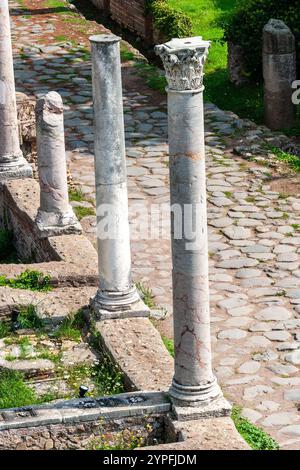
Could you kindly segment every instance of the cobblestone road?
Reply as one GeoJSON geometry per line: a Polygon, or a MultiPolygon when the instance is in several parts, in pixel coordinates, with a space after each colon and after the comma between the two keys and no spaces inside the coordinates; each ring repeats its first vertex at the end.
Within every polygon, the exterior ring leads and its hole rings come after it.
{"type": "MultiPolygon", "coordinates": [[[[207,103],[206,111],[207,174],[212,335],[215,372],[226,396],[243,407],[243,414],[272,435],[283,448],[300,449],[300,370],[300,203],[298,182],[294,178],[292,186],[276,176],[273,170],[246,160],[265,161],[261,146],[266,142],[275,143],[272,134],[265,128],[259,128],[207,103]]],[[[24,0],[27,10],[10,1],[12,16],[16,82],[18,90],[37,97],[50,90],[56,90],[62,95],[65,105],[66,143],[69,167],[74,179],[81,185],[86,201],[78,203],[89,207],[94,199],[94,190],[91,65],[88,50],[88,36],[92,33],[105,31],[104,27],[84,20],[74,13],[81,30],[74,30],[69,12],[40,9],[43,2],[24,0]]],[[[165,97],[146,87],[132,62],[124,62],[123,67],[124,98],[129,196],[131,212],[136,203],[151,204],[164,204],[169,202],[167,140],[167,118],[165,97]]],[[[132,245],[134,279],[144,283],[153,290],[156,302],[167,310],[166,318],[156,323],[163,335],[172,336],[170,240],[143,240],[133,240],[132,245]]],[[[90,215],[81,220],[86,233],[93,242],[95,237],[95,217],[90,215]]]]}

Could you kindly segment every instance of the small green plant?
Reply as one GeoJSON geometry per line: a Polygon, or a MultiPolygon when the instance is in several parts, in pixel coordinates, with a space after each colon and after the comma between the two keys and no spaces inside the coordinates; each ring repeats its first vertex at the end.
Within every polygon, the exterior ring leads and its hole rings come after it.
{"type": "Polygon", "coordinates": [[[162,335],[162,340],[166,348],[171,356],[174,357],[175,353],[174,348],[174,342],[173,340],[166,337],[167,336],[162,335]]]}
{"type": "Polygon", "coordinates": [[[35,394],[24,381],[23,375],[19,371],[5,370],[0,370],[0,408],[10,408],[23,406],[30,405],[37,402],[35,394]]]}
{"type": "Polygon", "coordinates": [[[163,34],[167,39],[171,39],[177,37],[181,38],[184,37],[190,37],[192,34],[192,23],[188,15],[185,14],[182,10],[171,7],[166,0],[146,0],[146,6],[147,12],[151,14],[155,25],[163,34]]]}
{"type": "Polygon", "coordinates": [[[68,38],[66,36],[62,35],[57,35],[59,36],[55,36],[54,39],[58,42],[67,42],[68,40],[68,38]]]}
{"type": "Polygon", "coordinates": [[[88,450],[131,450],[142,447],[145,442],[145,438],[129,430],[125,430],[121,432],[116,434],[103,434],[98,438],[94,439],[88,446],[88,450]]]}
{"type": "Polygon", "coordinates": [[[17,321],[21,328],[26,329],[38,329],[43,328],[44,324],[42,320],[38,317],[36,310],[36,307],[31,304],[26,307],[21,307],[20,309],[20,313],[18,314],[17,321]]]}
{"type": "Polygon", "coordinates": [[[9,336],[10,332],[11,332],[10,327],[8,323],[3,321],[0,321],[0,339],[4,338],[8,336],[9,336]]]}
{"type": "Polygon", "coordinates": [[[69,192],[69,200],[72,201],[80,202],[84,200],[84,196],[81,187],[77,187],[74,189],[69,189],[68,194],[69,192]]]}
{"type": "Polygon", "coordinates": [[[149,288],[142,283],[141,282],[137,282],[136,284],[136,288],[137,288],[144,302],[150,309],[155,307],[154,297],[153,293],[150,288],[149,288]]]}
{"type": "Polygon", "coordinates": [[[300,158],[296,156],[283,151],[280,149],[276,147],[271,147],[270,149],[275,156],[276,156],[277,160],[284,162],[293,170],[296,172],[300,172],[300,158]]]}
{"type": "Polygon", "coordinates": [[[53,337],[61,339],[67,339],[73,341],[80,342],[81,338],[81,324],[77,316],[78,315],[82,315],[78,313],[76,314],[71,314],[63,320],[57,330],[53,333],[53,337]]]}
{"type": "Polygon", "coordinates": [[[121,55],[121,61],[124,62],[131,61],[135,59],[135,54],[132,52],[124,48],[121,48],[120,57],[121,55]]]}
{"type": "Polygon", "coordinates": [[[82,207],[78,206],[73,208],[76,215],[79,221],[85,217],[87,216],[91,216],[95,215],[95,212],[93,208],[86,207],[82,207]]]}
{"type": "Polygon", "coordinates": [[[48,360],[52,362],[56,365],[59,365],[62,357],[62,353],[53,353],[49,351],[49,350],[45,348],[38,347],[36,348],[37,352],[37,356],[39,359],[43,359],[48,360]]]}
{"type": "Polygon", "coordinates": [[[112,395],[121,393],[125,392],[124,387],[123,375],[118,367],[106,353],[102,352],[101,358],[99,364],[95,365],[92,371],[92,376],[95,383],[98,395],[112,395]]]}
{"type": "Polygon", "coordinates": [[[261,429],[257,427],[241,416],[241,408],[235,406],[232,411],[232,415],[231,415],[237,430],[251,447],[255,450],[278,450],[279,446],[277,442],[261,429]]]}
{"type": "Polygon", "coordinates": [[[51,277],[47,275],[43,275],[43,274],[37,271],[31,270],[27,270],[22,273],[14,278],[8,278],[5,276],[0,276],[0,286],[7,286],[18,289],[26,289],[34,291],[48,291],[52,289],[50,283],[51,277]]]}

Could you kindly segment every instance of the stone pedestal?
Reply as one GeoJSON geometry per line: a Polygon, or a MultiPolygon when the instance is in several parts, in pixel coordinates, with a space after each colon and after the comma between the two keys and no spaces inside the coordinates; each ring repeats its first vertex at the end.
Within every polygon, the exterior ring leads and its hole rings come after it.
{"type": "Polygon", "coordinates": [[[59,94],[55,92],[50,92],[37,101],[36,110],[36,124],[38,164],[40,187],[40,207],[37,214],[36,221],[40,237],[44,237],[74,233],[81,233],[82,229],[69,203],[67,177],[63,115],[63,105],[62,100],[59,94]]]}
{"type": "Polygon", "coordinates": [[[201,415],[211,415],[214,408],[214,413],[226,414],[230,408],[229,404],[224,405],[222,393],[212,372],[209,299],[207,223],[203,101],[203,68],[210,43],[200,37],[183,39],[174,39],[167,43],[156,47],[156,52],[161,58],[165,67],[168,84],[168,95],[170,174],[171,205],[180,207],[181,211],[171,218],[172,257],[173,265],[173,301],[175,360],[175,373],[170,391],[176,415],[192,419],[201,415]],[[182,236],[178,236],[179,224],[182,229],[182,236]]]}
{"type": "Polygon", "coordinates": [[[263,65],[264,87],[264,96],[265,124],[273,130],[292,127],[295,123],[296,113],[296,108],[292,101],[292,96],[293,92],[292,85],[293,81],[296,80],[296,61],[295,38],[290,29],[281,20],[271,19],[264,28],[263,33],[263,65]]]}
{"type": "Polygon", "coordinates": [[[141,300],[131,278],[131,262],[127,186],[123,110],[119,38],[111,34],[105,34],[90,37],[92,52],[94,116],[95,138],[94,145],[97,213],[97,232],[99,267],[99,288],[96,296],[91,301],[91,307],[98,319],[119,318],[138,316],[149,316],[149,310],[141,300]]]}
{"type": "Polygon", "coordinates": [[[24,158],[20,148],[17,115],[14,75],[10,25],[8,2],[7,0],[1,0],[0,7],[0,183],[9,179],[15,178],[32,177],[32,168],[24,158]]]}

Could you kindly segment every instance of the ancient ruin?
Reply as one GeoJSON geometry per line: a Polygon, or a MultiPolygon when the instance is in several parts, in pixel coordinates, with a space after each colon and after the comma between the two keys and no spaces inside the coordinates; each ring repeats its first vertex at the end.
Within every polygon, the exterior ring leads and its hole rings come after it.
{"type": "MultiPolygon", "coordinates": [[[[0,450],[110,450],[125,450],[170,451],[276,449],[300,449],[299,389],[300,314],[300,197],[297,155],[297,138],[272,130],[294,122],[295,105],[288,102],[292,91],[289,85],[295,78],[295,43],[293,34],[280,21],[271,20],[261,34],[264,45],[265,109],[270,128],[206,101],[218,83],[219,94],[225,93],[225,81],[211,83],[216,77],[211,70],[216,44],[199,36],[180,38],[161,37],[148,57],[158,56],[151,63],[136,49],[111,27],[89,19],[64,0],[54,7],[29,0],[1,0],[0,9],[0,450]],[[150,230],[150,235],[134,229],[141,219],[150,230]],[[140,206],[140,220],[134,209],[140,206]]],[[[90,2],[101,8],[108,3],[96,0],[90,2]]],[[[259,90],[263,110],[263,82],[259,90]]],[[[235,97],[226,95],[231,107],[235,97]]],[[[224,80],[223,69],[217,79],[224,80]]]]}

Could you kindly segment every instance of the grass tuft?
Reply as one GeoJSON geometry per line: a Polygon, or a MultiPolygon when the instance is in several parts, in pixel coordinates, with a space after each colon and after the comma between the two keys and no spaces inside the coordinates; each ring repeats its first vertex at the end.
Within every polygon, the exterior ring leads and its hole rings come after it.
{"type": "Polygon", "coordinates": [[[44,275],[41,272],[32,270],[27,270],[22,273],[14,278],[8,278],[5,276],[0,276],[0,286],[8,286],[12,288],[21,289],[25,289],[35,291],[51,291],[50,281],[51,279],[49,275],[44,275]]]}
{"type": "Polygon", "coordinates": [[[278,450],[279,446],[277,442],[261,429],[257,427],[241,416],[241,408],[235,406],[232,411],[232,415],[231,415],[237,430],[249,445],[255,450],[278,450]]]}

